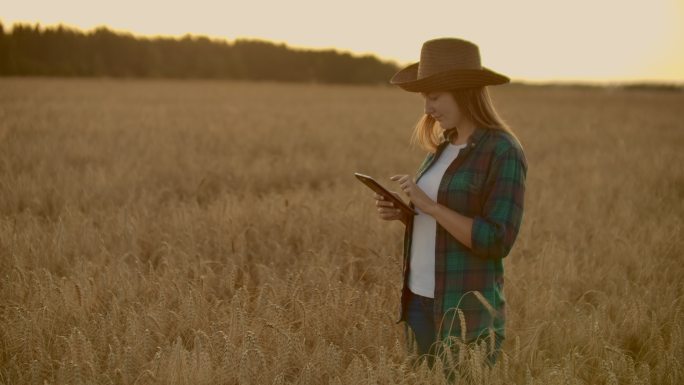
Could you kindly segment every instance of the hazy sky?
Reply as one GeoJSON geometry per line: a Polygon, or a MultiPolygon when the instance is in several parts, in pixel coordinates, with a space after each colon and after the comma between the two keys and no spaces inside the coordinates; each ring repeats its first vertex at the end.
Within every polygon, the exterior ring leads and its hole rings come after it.
{"type": "Polygon", "coordinates": [[[196,0],[190,1],[162,0],[120,0],[116,1],[86,0],[0,0],[0,21],[8,28],[15,22],[41,23],[44,27],[60,23],[85,30],[105,25],[117,31],[126,31],[143,36],[181,36],[185,34],[200,35],[232,41],[240,37],[261,38],[299,48],[333,48],[358,54],[372,53],[381,58],[407,64],[418,60],[422,43],[431,38],[450,36],[465,38],[479,45],[483,65],[517,80],[538,81],[558,80],[607,82],[652,80],[684,82],[684,0],[554,0],[450,1],[352,0],[340,1],[312,0],[242,0],[196,0]]]}

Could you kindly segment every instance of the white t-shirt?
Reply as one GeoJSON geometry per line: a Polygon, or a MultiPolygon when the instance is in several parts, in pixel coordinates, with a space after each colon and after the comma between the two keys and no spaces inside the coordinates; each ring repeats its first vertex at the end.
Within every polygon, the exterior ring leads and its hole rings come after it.
{"type": "MultiPolygon", "coordinates": [[[[412,239],[410,254],[410,267],[408,283],[409,289],[414,293],[425,297],[434,298],[435,274],[436,220],[416,207],[418,215],[414,216],[412,239]]],[[[467,144],[456,145],[448,144],[439,157],[420,178],[417,184],[432,200],[436,201],[440,182],[447,168],[456,158],[458,154],[467,144]]]]}

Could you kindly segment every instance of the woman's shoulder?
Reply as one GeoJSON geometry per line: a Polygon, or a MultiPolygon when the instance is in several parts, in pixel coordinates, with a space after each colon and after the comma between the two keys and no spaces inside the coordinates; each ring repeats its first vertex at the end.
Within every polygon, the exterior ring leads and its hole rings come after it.
{"type": "Polygon", "coordinates": [[[488,150],[492,152],[493,157],[497,158],[505,156],[512,156],[520,158],[526,165],[526,161],[523,146],[513,134],[508,131],[500,129],[490,129],[489,132],[488,147],[487,145],[488,150]]]}
{"type": "Polygon", "coordinates": [[[487,140],[489,149],[494,152],[493,156],[501,156],[507,153],[512,152],[524,156],[524,151],[522,146],[516,137],[511,134],[510,132],[498,129],[489,129],[489,139],[487,140]]]}

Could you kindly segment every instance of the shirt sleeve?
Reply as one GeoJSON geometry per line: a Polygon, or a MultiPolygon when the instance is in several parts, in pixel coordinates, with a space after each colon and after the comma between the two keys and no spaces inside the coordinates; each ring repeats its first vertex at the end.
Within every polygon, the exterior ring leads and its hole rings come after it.
{"type": "Polygon", "coordinates": [[[511,249],[519,231],[523,215],[525,184],[527,165],[524,155],[521,149],[517,147],[511,147],[503,153],[495,158],[492,164],[490,172],[487,178],[482,215],[473,217],[471,240],[471,251],[477,256],[488,259],[497,259],[506,257],[511,249]]]}

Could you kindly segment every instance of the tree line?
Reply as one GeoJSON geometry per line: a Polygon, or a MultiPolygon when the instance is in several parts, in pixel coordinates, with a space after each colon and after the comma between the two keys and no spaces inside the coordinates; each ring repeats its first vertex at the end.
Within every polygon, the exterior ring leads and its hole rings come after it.
{"type": "Polygon", "coordinates": [[[0,76],[34,76],[99,77],[207,78],[224,79],[366,84],[380,83],[387,84],[388,80],[399,68],[396,63],[382,61],[372,55],[356,56],[331,50],[301,50],[261,40],[237,39],[232,44],[223,40],[212,40],[206,37],[187,35],[179,39],[171,38],[140,38],[128,33],[117,33],[103,26],[87,33],[62,26],[42,28],[38,25],[15,23],[9,32],[0,24],[0,76]]]}

